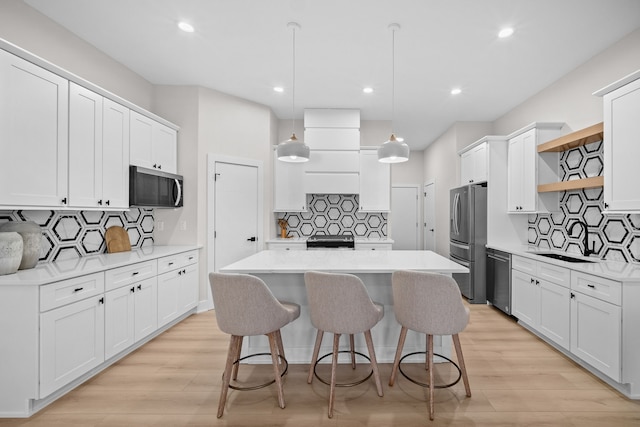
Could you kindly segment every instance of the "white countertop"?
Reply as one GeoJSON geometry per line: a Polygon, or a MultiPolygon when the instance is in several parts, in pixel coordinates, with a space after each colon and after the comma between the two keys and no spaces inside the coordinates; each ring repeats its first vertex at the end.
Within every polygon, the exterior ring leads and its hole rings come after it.
{"type": "Polygon", "coordinates": [[[608,261],[593,257],[586,258],[578,254],[570,253],[554,250],[523,245],[509,246],[511,245],[496,245],[492,244],[487,247],[543,262],[560,266],[576,271],[583,272],[589,274],[614,280],[632,282],[640,282],[640,265],[636,264],[614,261],[608,261]],[[535,253],[556,253],[571,256],[577,258],[583,258],[595,262],[576,263],[563,261],[537,255],[535,253]]]}
{"type": "Polygon", "coordinates": [[[220,269],[221,272],[234,273],[303,273],[310,270],[321,271],[351,273],[391,273],[397,270],[405,270],[428,271],[443,273],[468,273],[469,269],[431,251],[407,251],[403,250],[371,251],[339,250],[285,251],[266,250],[257,253],[220,269]]]}
{"type": "MultiPolygon", "coordinates": [[[[373,238],[365,237],[355,237],[353,242],[362,243],[394,243],[393,239],[386,237],[377,237],[373,238]]],[[[289,237],[287,238],[275,237],[273,238],[267,239],[267,242],[294,242],[305,243],[309,237],[289,237]]]]}
{"type": "Polygon", "coordinates": [[[0,286],[25,285],[36,286],[111,269],[140,262],[146,261],[198,249],[200,246],[151,246],[132,250],[131,252],[108,253],[49,263],[39,263],[34,269],[20,270],[14,274],[0,276],[0,286]]]}

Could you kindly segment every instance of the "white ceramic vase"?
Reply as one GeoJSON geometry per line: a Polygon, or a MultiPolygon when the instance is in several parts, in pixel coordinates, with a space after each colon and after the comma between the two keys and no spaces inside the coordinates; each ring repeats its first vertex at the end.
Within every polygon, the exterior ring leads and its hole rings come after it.
{"type": "Polygon", "coordinates": [[[23,251],[23,240],[21,235],[16,232],[0,232],[0,275],[4,275],[16,273],[20,265],[23,251]]]}
{"type": "Polygon", "coordinates": [[[29,269],[35,267],[39,260],[42,244],[42,232],[39,225],[32,221],[10,221],[0,225],[0,232],[16,232],[20,234],[23,240],[23,248],[22,257],[19,268],[20,270],[29,269]]]}

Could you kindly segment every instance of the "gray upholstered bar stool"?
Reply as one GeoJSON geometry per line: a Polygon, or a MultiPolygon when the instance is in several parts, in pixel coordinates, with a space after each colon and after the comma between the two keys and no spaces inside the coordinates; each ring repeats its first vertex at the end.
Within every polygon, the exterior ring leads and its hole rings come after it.
{"type": "Polygon", "coordinates": [[[312,382],[318,360],[318,356],[324,332],[329,332],[334,334],[332,353],[325,355],[321,359],[332,354],[332,362],[328,416],[332,419],[336,386],[356,385],[365,381],[373,374],[378,395],[382,397],[383,393],[370,330],[383,318],[384,312],[383,306],[375,303],[371,300],[362,281],[356,275],[318,272],[306,272],[304,276],[306,286],[310,318],[313,325],[317,330],[317,334],[308,379],[308,384],[312,382]],[[339,339],[342,334],[349,334],[351,347],[351,364],[355,369],[355,353],[367,358],[367,356],[353,351],[353,335],[357,333],[364,333],[369,355],[372,371],[364,380],[350,384],[336,384],[336,373],[339,351],[339,339]]]}
{"type": "Polygon", "coordinates": [[[223,379],[217,416],[219,418],[223,415],[228,389],[232,388],[238,390],[255,390],[276,383],[280,409],[285,407],[282,382],[282,378],[286,373],[288,365],[285,356],[280,332],[281,328],[298,318],[300,314],[300,306],[296,304],[278,301],[267,286],[260,278],[245,274],[232,274],[210,273],[209,279],[213,297],[218,327],[224,332],[231,335],[223,379]],[[243,336],[264,335],[268,336],[275,379],[267,383],[251,387],[240,387],[231,385],[231,379],[236,380],[239,362],[249,357],[260,355],[266,355],[270,353],[261,353],[247,356],[240,358],[243,336]]]}
{"type": "MultiPolygon", "coordinates": [[[[458,333],[464,330],[469,320],[469,309],[463,304],[459,287],[453,278],[444,275],[431,273],[410,271],[395,271],[392,276],[392,282],[395,317],[402,327],[396,352],[389,385],[393,387],[398,369],[408,379],[416,384],[429,388],[429,419],[434,420],[434,388],[442,388],[451,386],[457,383],[461,376],[463,380],[467,397],[471,397],[471,393],[459,338],[458,333]],[[427,359],[428,385],[407,377],[400,366],[402,351],[408,329],[426,334],[427,338],[427,359]],[[459,374],[458,379],[452,383],[440,386],[434,385],[433,357],[433,335],[452,335],[459,365],[448,359],[458,370],[459,374]]],[[[419,353],[409,353],[403,357],[419,353]]]]}

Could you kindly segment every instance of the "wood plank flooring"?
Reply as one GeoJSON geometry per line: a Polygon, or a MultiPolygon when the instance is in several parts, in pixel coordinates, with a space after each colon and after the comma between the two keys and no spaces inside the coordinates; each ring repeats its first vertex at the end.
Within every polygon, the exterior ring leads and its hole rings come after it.
{"type": "MultiPolygon", "coordinates": [[[[221,381],[229,337],[217,330],[214,311],[192,316],[30,418],[0,420],[0,427],[17,426],[100,426],[362,426],[626,426],[640,426],[640,401],[629,400],[493,308],[485,305],[471,305],[471,323],[460,335],[473,397],[466,398],[462,381],[452,388],[436,390],[435,420],[429,422],[426,390],[399,376],[394,387],[387,386],[392,364],[380,364],[385,396],[379,398],[372,379],[357,387],[337,389],[333,420],[327,418],[329,387],[315,380],[311,386],[306,383],[308,365],[291,365],[284,384],[287,408],[278,408],[275,386],[255,391],[243,392],[230,390],[224,416],[217,420],[216,413],[221,381]]],[[[256,381],[269,377],[271,365],[242,365],[239,380],[256,381]]],[[[416,373],[424,373],[424,364],[413,364],[406,367],[416,373]]],[[[441,377],[447,376],[446,368],[442,365],[441,377]]]]}

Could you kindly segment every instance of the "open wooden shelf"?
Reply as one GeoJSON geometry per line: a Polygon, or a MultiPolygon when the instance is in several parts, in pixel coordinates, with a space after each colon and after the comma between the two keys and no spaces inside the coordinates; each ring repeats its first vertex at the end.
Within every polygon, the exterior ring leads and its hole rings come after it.
{"type": "Polygon", "coordinates": [[[603,139],[603,122],[599,123],[583,129],[563,136],[539,145],[537,148],[538,153],[549,152],[560,152],[565,151],[584,145],[600,141],[603,139]]]}
{"type": "Polygon", "coordinates": [[[588,178],[544,184],[538,185],[537,190],[539,193],[546,192],[573,190],[579,189],[592,188],[603,187],[604,183],[604,177],[602,176],[588,178]]]}

